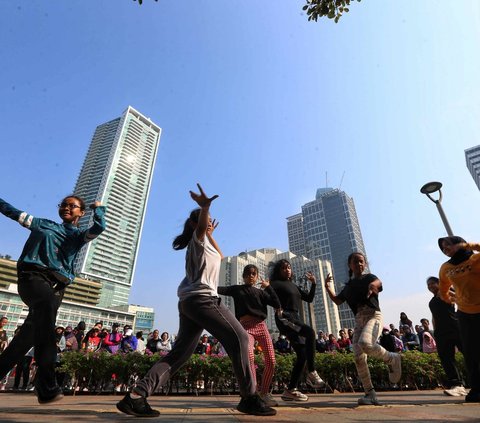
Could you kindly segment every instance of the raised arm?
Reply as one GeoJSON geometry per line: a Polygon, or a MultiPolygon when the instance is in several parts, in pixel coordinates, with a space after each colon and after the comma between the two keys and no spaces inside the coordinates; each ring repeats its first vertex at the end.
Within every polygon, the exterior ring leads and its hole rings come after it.
{"type": "Polygon", "coordinates": [[[281,304],[279,299],[274,289],[272,288],[268,279],[262,279],[261,282],[261,287],[263,288],[262,295],[263,299],[265,303],[266,304],[271,306],[276,310],[277,314],[281,314],[282,309],[281,308],[281,304]]]}
{"type": "Polygon", "coordinates": [[[332,287],[333,278],[331,274],[328,274],[326,279],[325,280],[325,287],[328,295],[333,302],[337,305],[341,305],[344,301],[344,300],[338,297],[335,293],[332,287]]]}
{"type": "Polygon", "coordinates": [[[105,213],[106,207],[102,206],[100,202],[96,202],[89,206],[94,211],[93,218],[93,223],[91,227],[85,231],[84,242],[90,242],[101,234],[106,228],[105,213]]]}
{"type": "Polygon", "coordinates": [[[190,191],[191,198],[198,204],[201,209],[195,233],[198,240],[203,241],[206,235],[208,236],[209,240],[222,257],[224,257],[218,245],[212,235],[213,231],[218,225],[218,223],[212,222],[210,220],[210,216],[209,209],[212,201],[219,197],[215,195],[209,198],[205,193],[200,185],[197,182],[197,186],[200,192],[199,194],[192,191],[190,191]]]}
{"type": "Polygon", "coordinates": [[[316,279],[313,273],[312,272],[308,272],[304,275],[310,282],[311,283],[310,290],[306,291],[298,287],[298,289],[301,295],[302,300],[307,302],[310,303],[312,302],[315,296],[316,288],[316,279]]]}
{"type": "Polygon", "coordinates": [[[17,209],[2,199],[0,197],[0,213],[16,221],[21,225],[27,228],[29,228],[33,220],[33,216],[23,211],[17,209]]]}

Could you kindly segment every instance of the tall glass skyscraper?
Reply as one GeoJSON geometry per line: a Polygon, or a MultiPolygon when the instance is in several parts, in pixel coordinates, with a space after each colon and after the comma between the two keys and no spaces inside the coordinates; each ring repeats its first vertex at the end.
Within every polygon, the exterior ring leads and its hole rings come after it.
{"type": "MultiPolygon", "coordinates": [[[[316,199],[302,206],[302,212],[287,218],[287,222],[289,245],[289,250],[296,255],[302,255],[313,260],[329,260],[332,264],[336,293],[340,291],[349,278],[348,273],[347,258],[350,253],[357,251],[366,254],[354,203],[352,199],[345,192],[338,189],[326,188],[317,189],[316,199]]],[[[354,328],[354,317],[347,304],[342,304],[339,309],[341,327],[354,328]]]]}
{"type": "Polygon", "coordinates": [[[480,190],[480,145],[467,149],[466,151],[465,149],[466,164],[479,190],[480,190]]]}
{"type": "MultiPolygon", "coordinates": [[[[148,118],[129,106],[122,116],[97,127],[94,134],[74,191],[86,201],[87,205],[95,201],[101,201],[107,208],[106,219],[108,228],[97,240],[86,245],[79,255],[76,264],[76,270],[83,278],[96,280],[102,283],[99,307],[112,307],[127,304],[133,278],[150,187],[162,129],[148,118]]],[[[92,213],[88,211],[80,222],[81,227],[91,223],[92,213]]]]}

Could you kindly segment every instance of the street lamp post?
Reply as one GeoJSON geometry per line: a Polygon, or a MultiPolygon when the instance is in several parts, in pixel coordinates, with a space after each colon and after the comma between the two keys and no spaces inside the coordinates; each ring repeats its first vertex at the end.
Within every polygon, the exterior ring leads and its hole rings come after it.
{"type": "Polygon", "coordinates": [[[439,213],[448,235],[453,237],[453,232],[446,216],[441,205],[442,197],[441,186],[442,188],[442,183],[438,182],[429,182],[421,187],[420,192],[427,195],[430,200],[435,203],[436,206],[439,213]],[[430,195],[438,191],[439,195],[438,199],[434,198],[430,195]]]}

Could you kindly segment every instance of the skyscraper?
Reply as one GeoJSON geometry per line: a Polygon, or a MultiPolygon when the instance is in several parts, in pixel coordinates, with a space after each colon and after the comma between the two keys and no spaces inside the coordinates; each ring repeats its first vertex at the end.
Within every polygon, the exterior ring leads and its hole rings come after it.
{"type": "MultiPolygon", "coordinates": [[[[317,283],[315,297],[311,304],[302,303],[304,321],[317,330],[322,330],[327,333],[337,334],[340,328],[340,322],[338,309],[328,297],[324,285],[324,276],[332,271],[330,262],[322,260],[312,260],[287,252],[282,252],[273,248],[264,248],[239,254],[238,256],[223,257],[220,270],[219,285],[224,286],[243,284],[243,268],[248,264],[255,264],[259,270],[259,278],[269,278],[269,265],[281,259],[287,259],[291,264],[294,275],[301,276],[310,271],[316,275],[317,283]]],[[[266,323],[271,333],[278,333],[274,318],[273,308],[269,307],[266,323]]],[[[226,306],[233,310],[234,304],[232,297],[225,297],[226,306]]],[[[303,289],[310,290],[310,282],[305,283],[297,278],[296,283],[300,283],[303,289]]]]}
{"type": "Polygon", "coordinates": [[[466,164],[479,190],[480,190],[480,145],[467,149],[466,151],[465,149],[466,164]]]}
{"type": "MultiPolygon", "coordinates": [[[[312,259],[329,260],[332,264],[336,292],[338,293],[349,279],[347,261],[348,255],[356,250],[365,254],[365,249],[353,200],[344,192],[338,189],[326,188],[317,189],[316,199],[302,206],[302,212],[287,218],[289,248],[292,253],[312,259]]],[[[339,309],[340,315],[340,320],[342,327],[354,328],[354,317],[347,304],[342,304],[339,309]]]]}
{"type": "MultiPolygon", "coordinates": [[[[87,204],[100,200],[107,208],[106,218],[107,228],[100,238],[89,244],[80,252],[76,264],[76,271],[84,278],[100,281],[102,285],[99,307],[112,307],[127,304],[132,283],[150,187],[161,134],[161,129],[148,118],[129,106],[122,116],[98,126],[95,131],[89,149],[78,178],[74,192],[85,200],[87,204]]],[[[81,226],[88,225],[93,215],[87,212],[80,222],[81,226]]]]}

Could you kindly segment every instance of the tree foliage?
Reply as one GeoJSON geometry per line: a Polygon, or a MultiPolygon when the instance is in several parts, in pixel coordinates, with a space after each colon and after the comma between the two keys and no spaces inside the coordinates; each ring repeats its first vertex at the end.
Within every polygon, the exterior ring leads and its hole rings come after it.
{"type": "MultiPolygon", "coordinates": [[[[308,20],[311,21],[317,21],[319,17],[326,17],[330,19],[334,19],[335,23],[338,23],[339,20],[344,13],[348,13],[351,2],[356,0],[306,0],[306,4],[303,6],[303,10],[307,12],[308,20]]],[[[134,1],[138,1],[139,5],[142,5],[143,0],[132,0],[134,1]]],[[[357,0],[355,1],[359,2],[362,0],[357,0]]],[[[157,2],[159,0],[154,0],[157,2]]]]}
{"type": "MultiPolygon", "coordinates": [[[[306,0],[305,6],[303,6],[303,10],[307,12],[308,20],[311,21],[317,21],[319,17],[326,17],[329,19],[333,19],[336,24],[344,13],[348,13],[351,2],[356,0],[306,0]]],[[[358,3],[362,0],[357,0],[358,3]]]]}

